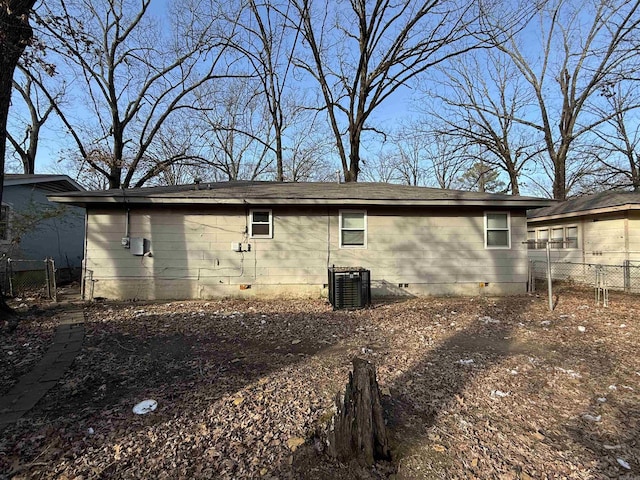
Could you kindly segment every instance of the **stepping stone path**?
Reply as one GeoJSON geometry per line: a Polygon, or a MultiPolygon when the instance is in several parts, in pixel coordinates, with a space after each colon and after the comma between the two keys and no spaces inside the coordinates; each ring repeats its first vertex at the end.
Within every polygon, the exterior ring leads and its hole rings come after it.
{"type": "Polygon", "coordinates": [[[4,396],[0,398],[0,431],[9,425],[14,423],[35,406],[38,401],[56,384],[73,362],[82,347],[84,336],[84,315],[82,309],[76,309],[65,312],[65,318],[57,328],[52,344],[44,356],[32,371],[20,378],[19,382],[4,396]]]}

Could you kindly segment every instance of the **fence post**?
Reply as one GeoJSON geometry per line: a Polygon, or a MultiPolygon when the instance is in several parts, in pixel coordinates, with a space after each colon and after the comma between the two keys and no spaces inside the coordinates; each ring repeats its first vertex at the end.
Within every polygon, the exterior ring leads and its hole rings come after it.
{"type": "Polygon", "coordinates": [[[49,298],[56,302],[57,302],[57,290],[55,274],[55,266],[53,258],[45,258],[46,277],[48,294],[49,298]]]}
{"type": "Polygon", "coordinates": [[[630,261],[628,260],[624,260],[623,265],[624,288],[625,293],[626,292],[630,291],[631,285],[630,265],[630,261]]]}
{"type": "Polygon", "coordinates": [[[596,268],[596,283],[595,287],[596,293],[596,305],[600,304],[601,298],[603,307],[608,307],[608,288],[605,270],[603,265],[597,265],[596,268]]]}
{"type": "Polygon", "coordinates": [[[13,284],[13,277],[12,262],[11,258],[7,258],[7,271],[9,287],[9,296],[14,297],[13,284]]]}
{"type": "Polygon", "coordinates": [[[49,269],[48,258],[45,258],[44,262],[45,266],[45,281],[46,285],[47,297],[51,299],[51,291],[50,274],[49,269]]]}
{"type": "Polygon", "coordinates": [[[551,242],[547,241],[546,246],[547,271],[548,291],[548,306],[550,311],[553,311],[553,300],[552,281],[551,262],[550,247],[550,243],[551,242]]]}

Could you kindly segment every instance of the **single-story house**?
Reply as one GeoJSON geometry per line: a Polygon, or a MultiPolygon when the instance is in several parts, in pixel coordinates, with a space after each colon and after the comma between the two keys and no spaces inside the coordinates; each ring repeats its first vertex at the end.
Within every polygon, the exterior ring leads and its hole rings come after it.
{"type": "Polygon", "coordinates": [[[640,192],[626,192],[609,191],[579,197],[529,212],[527,223],[528,227],[529,255],[532,260],[545,260],[547,241],[553,253],[553,261],[571,262],[593,264],[623,265],[625,261],[640,261],[640,192]]]}
{"type": "Polygon", "coordinates": [[[4,259],[8,257],[14,260],[24,260],[43,261],[46,257],[53,258],[57,269],[81,269],[84,250],[84,224],[85,216],[84,209],[76,206],[55,204],[47,199],[47,195],[73,191],[85,192],[84,188],[67,175],[47,174],[5,174],[3,196],[0,217],[0,253],[4,259]]]}
{"type": "Polygon", "coordinates": [[[372,295],[475,294],[501,295],[525,293],[527,280],[526,210],[552,204],[548,199],[375,183],[315,183],[225,182],[176,186],[78,192],[50,195],[52,201],[86,208],[85,279],[92,281],[92,296],[114,299],[164,299],[259,295],[326,295],[328,266],[359,267],[370,270],[372,295]]]}

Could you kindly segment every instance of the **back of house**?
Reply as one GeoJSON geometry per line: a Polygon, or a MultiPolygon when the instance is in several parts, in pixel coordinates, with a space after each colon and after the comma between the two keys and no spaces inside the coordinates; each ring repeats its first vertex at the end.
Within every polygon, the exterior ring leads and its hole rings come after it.
{"type": "Polygon", "coordinates": [[[50,200],[86,208],[87,222],[85,245],[85,296],[118,299],[164,299],[264,295],[327,295],[328,269],[334,266],[369,270],[373,295],[407,295],[480,294],[497,295],[525,293],[527,279],[526,210],[552,204],[547,199],[374,183],[315,183],[229,182],[50,195],[50,200]]]}

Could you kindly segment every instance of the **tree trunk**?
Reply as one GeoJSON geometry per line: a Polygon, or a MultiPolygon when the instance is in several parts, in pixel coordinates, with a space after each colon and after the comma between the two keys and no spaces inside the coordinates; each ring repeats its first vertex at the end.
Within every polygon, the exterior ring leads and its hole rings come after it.
{"type": "Polygon", "coordinates": [[[344,171],[345,182],[357,182],[360,170],[360,137],[359,133],[355,133],[351,135],[350,142],[349,169],[344,171]]]}
{"type": "Polygon", "coordinates": [[[336,398],[337,411],[333,420],[333,430],[329,435],[329,454],[341,461],[357,460],[362,467],[372,466],[376,460],[390,460],[390,453],[384,420],[380,393],[376,378],[375,367],[364,359],[353,358],[353,372],[349,374],[349,381],[345,388],[344,397],[338,394],[336,398]]]}
{"type": "MultiPolygon", "coordinates": [[[[7,134],[6,130],[11,94],[13,86],[13,75],[17,64],[24,50],[32,38],[32,30],[29,24],[29,15],[36,0],[24,0],[22,1],[6,1],[0,2],[0,204],[2,200],[4,179],[5,158],[7,134]]],[[[6,304],[3,294],[0,293],[0,319],[8,322],[10,331],[17,326],[17,318],[14,311],[6,304]]]]}

